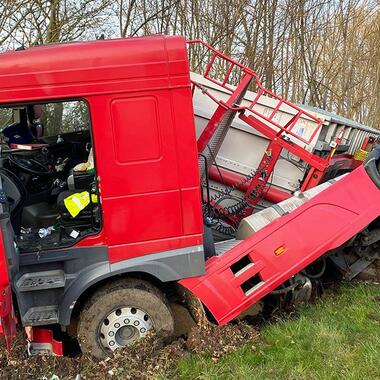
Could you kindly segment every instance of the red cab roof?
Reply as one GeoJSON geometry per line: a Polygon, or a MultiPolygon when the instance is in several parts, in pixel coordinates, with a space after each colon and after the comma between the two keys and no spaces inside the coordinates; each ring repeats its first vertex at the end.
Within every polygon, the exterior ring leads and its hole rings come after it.
{"type": "MultiPolygon", "coordinates": [[[[47,96],[51,86],[75,86],[78,93],[78,86],[98,82],[96,83],[129,80],[138,80],[149,78],[173,78],[184,75],[188,77],[188,61],[185,41],[183,37],[175,36],[161,36],[155,36],[67,43],[63,44],[55,44],[33,47],[18,51],[10,51],[0,54],[0,102],[10,102],[22,100],[26,95],[24,90],[36,88],[40,94],[43,87],[47,96]]],[[[65,95],[69,96],[66,90],[65,95]]]]}

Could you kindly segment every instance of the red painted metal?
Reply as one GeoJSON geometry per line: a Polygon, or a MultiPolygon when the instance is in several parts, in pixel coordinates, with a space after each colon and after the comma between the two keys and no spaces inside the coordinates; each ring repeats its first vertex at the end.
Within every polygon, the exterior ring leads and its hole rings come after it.
{"type": "Polygon", "coordinates": [[[89,247],[96,245],[108,245],[111,263],[142,255],[201,244],[203,231],[196,141],[188,56],[185,41],[182,37],[168,36],[151,36],[147,37],[71,43],[30,48],[23,51],[8,52],[1,55],[0,66],[0,104],[58,100],[83,98],[89,104],[103,215],[103,230],[97,235],[84,238],[76,246],[89,247]],[[135,127],[125,129],[126,125],[135,127]]]}
{"type": "Polygon", "coordinates": [[[306,177],[302,183],[300,191],[304,191],[313,187],[314,187],[319,184],[323,177],[323,175],[325,171],[318,170],[313,167],[311,167],[308,172],[306,176],[306,177]]]}
{"type": "Polygon", "coordinates": [[[3,236],[0,230],[0,329],[0,334],[4,335],[6,340],[7,348],[9,349],[11,344],[14,339],[16,335],[16,320],[13,307],[11,286],[9,281],[8,268],[6,259],[6,255],[4,251],[3,236]]]}
{"type": "MultiPolygon", "coordinates": [[[[244,192],[248,190],[249,183],[243,175],[234,172],[221,167],[217,168],[215,166],[211,166],[209,173],[209,179],[222,183],[223,185],[235,188],[244,192]]],[[[278,203],[291,197],[292,195],[289,193],[267,184],[262,197],[272,203],[278,203]]]]}
{"type": "MultiPolygon", "coordinates": [[[[315,186],[320,182],[332,156],[336,150],[332,150],[330,156],[325,158],[318,157],[292,141],[289,136],[295,137],[301,142],[308,144],[313,140],[322,125],[322,121],[299,107],[285,100],[263,87],[256,73],[252,70],[236,62],[204,42],[197,40],[191,40],[188,44],[198,44],[204,47],[212,55],[203,76],[208,80],[226,90],[231,95],[226,102],[217,98],[195,81],[193,81],[193,88],[197,87],[219,105],[197,141],[198,152],[203,152],[226,113],[232,110],[239,111],[239,118],[271,140],[246,193],[245,199],[249,199],[252,206],[246,209],[245,215],[252,213],[254,207],[261,199],[271,174],[283,148],[300,158],[311,166],[308,174],[302,184],[302,190],[315,186]],[[301,117],[307,117],[314,121],[316,125],[309,138],[305,139],[292,131],[301,117]],[[258,89],[256,97],[246,106],[236,104],[236,100],[239,99],[251,81],[254,81],[258,89]],[[268,117],[264,112],[258,112],[254,107],[263,95],[268,96],[278,102],[268,117]],[[274,121],[275,117],[284,103],[293,115],[287,122],[280,124],[274,121]],[[233,68],[239,69],[241,80],[235,88],[229,85],[233,68]],[[220,73],[221,62],[225,64],[226,72],[220,73]],[[272,157],[269,161],[267,152],[272,152],[272,157]],[[216,60],[220,66],[215,67],[216,60]]],[[[341,136],[337,142],[339,144],[341,136]]]]}
{"type": "Polygon", "coordinates": [[[63,347],[62,342],[58,341],[59,340],[54,339],[52,330],[47,329],[34,327],[32,335],[33,335],[33,339],[31,343],[37,347],[40,344],[46,345],[47,343],[51,348],[51,352],[56,356],[63,356],[63,347]]]}
{"type": "Polygon", "coordinates": [[[251,79],[250,75],[245,75],[242,80],[237,87],[233,92],[227,102],[218,102],[218,108],[210,119],[202,133],[197,142],[198,152],[202,153],[211,139],[216,129],[223,119],[226,114],[235,103],[241,94],[247,87],[251,79]]]}
{"type": "Polygon", "coordinates": [[[266,187],[266,185],[273,171],[275,165],[281,153],[282,147],[275,141],[271,141],[267,147],[263,157],[256,171],[246,192],[245,196],[245,200],[249,201],[249,202],[252,207],[251,209],[246,211],[252,213],[253,208],[259,201],[261,199],[266,187]]]}
{"type": "MultiPolygon", "coordinates": [[[[294,137],[308,145],[315,137],[322,125],[322,121],[299,107],[282,98],[271,91],[263,87],[256,72],[249,68],[237,62],[214,48],[210,45],[200,40],[188,40],[187,44],[197,44],[203,46],[206,51],[211,52],[211,58],[203,75],[207,79],[233,94],[237,89],[228,84],[231,80],[231,76],[232,68],[236,68],[241,73],[242,81],[246,81],[248,76],[250,80],[254,80],[258,91],[257,95],[253,101],[247,106],[241,106],[230,104],[228,108],[240,111],[251,113],[265,121],[274,128],[294,137]],[[316,126],[313,132],[309,138],[305,139],[298,134],[293,132],[293,130],[301,116],[309,118],[315,122],[316,126]],[[257,111],[253,108],[258,102],[263,95],[276,100],[280,104],[269,117],[262,113],[257,111]],[[282,104],[286,104],[294,115],[291,120],[284,125],[272,120],[282,104]],[[215,78],[212,70],[216,61],[217,57],[219,62],[224,62],[227,69],[225,75],[219,75],[224,79],[215,78]]],[[[219,104],[225,106],[225,103],[218,101],[219,104]]],[[[201,87],[200,85],[194,82],[195,85],[201,87]]]]}
{"type": "Polygon", "coordinates": [[[291,141],[277,136],[277,132],[270,128],[266,124],[250,115],[248,116],[241,114],[239,118],[261,133],[265,135],[270,141],[275,141],[288,151],[306,162],[317,169],[323,171],[328,167],[329,161],[321,157],[315,155],[291,141]]]}
{"type": "Polygon", "coordinates": [[[366,136],[368,137],[365,137],[362,143],[361,148],[361,149],[365,150],[370,140],[370,136],[366,136]]]}
{"type": "MultiPolygon", "coordinates": [[[[218,100],[218,108],[203,137],[196,143],[188,58],[184,38],[155,36],[150,37],[53,45],[2,54],[0,62],[0,104],[12,104],[61,100],[84,99],[90,107],[98,183],[101,197],[103,229],[97,235],[87,237],[77,243],[76,247],[108,246],[110,263],[143,255],[202,244],[203,227],[198,167],[198,149],[204,148],[227,110],[246,112],[239,117],[271,140],[270,148],[277,159],[282,148],[296,155],[313,167],[314,173],[326,171],[328,160],[316,156],[283,137],[289,135],[306,142],[292,130],[301,116],[309,117],[317,123],[311,141],[320,128],[320,120],[263,88],[255,72],[230,59],[206,44],[201,43],[213,52],[213,57],[206,70],[205,77],[232,93],[226,104],[218,100]],[[292,108],[294,116],[285,126],[274,122],[275,112],[267,118],[252,108],[265,93],[278,101],[276,112],[284,104],[292,108]],[[248,107],[239,107],[234,104],[250,79],[254,79],[260,89],[255,100],[248,107]],[[211,77],[212,67],[217,57],[229,62],[224,77],[219,81],[211,77]],[[236,90],[227,84],[235,68],[241,69],[243,80],[236,90]]],[[[207,262],[206,274],[201,277],[180,281],[205,303],[219,323],[225,323],[325,252],[341,244],[371,221],[380,211],[380,194],[361,167],[292,213],[277,220],[220,257],[214,257],[207,262]],[[246,254],[255,263],[245,271],[233,274],[230,266],[246,254]],[[243,292],[241,285],[256,273],[261,276],[263,284],[250,292],[243,292]],[[281,245],[286,245],[285,254],[276,257],[272,252],[281,245]],[[367,190],[365,200],[358,191],[359,187],[367,190]]],[[[3,243],[0,235],[0,316],[3,330],[9,344],[14,333],[15,322],[3,243]]],[[[54,342],[54,351],[59,352],[60,347],[47,332],[35,330],[35,340],[54,342]]],[[[281,200],[288,196],[270,187],[266,196],[281,200]]],[[[267,170],[261,195],[268,190],[267,181],[274,161],[264,165],[267,170]]],[[[256,186],[247,184],[245,191],[251,192],[256,186]]]]}
{"type": "Polygon", "coordinates": [[[275,142],[291,153],[300,158],[311,166],[304,181],[302,182],[301,189],[303,191],[319,184],[323,177],[323,176],[330,164],[331,157],[326,158],[322,158],[313,154],[291,141],[283,138],[261,121],[250,115],[248,116],[242,114],[238,117],[257,130],[262,133],[272,141],[275,142]]]}
{"type": "Polygon", "coordinates": [[[327,252],[338,247],[349,239],[380,215],[380,192],[366,173],[363,167],[359,168],[328,188],[294,211],[271,223],[221,256],[210,258],[206,264],[206,274],[200,277],[181,280],[180,283],[197,296],[208,308],[219,324],[225,324],[234,318],[251,305],[258,301],[285,281],[327,252]],[[247,255],[252,264],[234,274],[230,266],[247,255]],[[242,287],[254,276],[258,276],[262,282],[250,290],[243,291],[242,287]],[[284,253],[279,256],[275,255],[275,249],[284,246],[284,253]],[[365,198],[358,189],[365,189],[365,198]]]}

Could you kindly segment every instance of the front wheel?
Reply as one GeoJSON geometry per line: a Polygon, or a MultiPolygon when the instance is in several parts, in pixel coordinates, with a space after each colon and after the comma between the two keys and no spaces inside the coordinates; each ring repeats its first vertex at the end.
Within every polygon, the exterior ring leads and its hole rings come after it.
{"type": "Polygon", "coordinates": [[[130,279],[115,282],[107,285],[93,294],[82,310],[78,327],[78,339],[83,353],[90,354],[99,359],[103,359],[119,348],[124,347],[143,337],[151,330],[170,336],[174,330],[174,319],[164,296],[161,292],[146,281],[130,279]]]}

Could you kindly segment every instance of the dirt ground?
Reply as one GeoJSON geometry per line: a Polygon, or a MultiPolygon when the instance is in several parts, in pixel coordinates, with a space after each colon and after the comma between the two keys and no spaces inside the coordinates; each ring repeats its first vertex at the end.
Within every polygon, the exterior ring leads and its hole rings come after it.
{"type": "Polygon", "coordinates": [[[373,281],[380,282],[380,258],[373,263],[373,264],[366,268],[363,272],[358,275],[358,278],[365,281],[373,281]]]}
{"type": "Polygon", "coordinates": [[[243,323],[239,323],[220,327],[216,326],[194,327],[186,340],[181,338],[167,345],[163,338],[156,336],[151,336],[127,349],[119,351],[111,358],[105,361],[99,362],[84,356],[80,356],[76,358],[56,357],[27,357],[25,350],[26,345],[21,335],[9,355],[2,347],[0,351],[0,379],[44,379],[48,380],[79,379],[117,378],[126,379],[151,379],[162,373],[172,379],[176,378],[176,365],[178,360],[192,353],[198,353],[207,352],[212,356],[213,360],[217,360],[222,356],[245,344],[254,344],[259,336],[258,331],[253,327],[243,323]]]}

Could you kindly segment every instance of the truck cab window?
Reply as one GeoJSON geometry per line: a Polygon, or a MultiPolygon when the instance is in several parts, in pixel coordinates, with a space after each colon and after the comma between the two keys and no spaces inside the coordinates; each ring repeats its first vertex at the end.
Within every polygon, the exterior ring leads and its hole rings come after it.
{"type": "Polygon", "coordinates": [[[86,101],[78,101],[24,104],[1,108],[0,113],[2,152],[0,172],[4,179],[4,186],[13,187],[12,197],[8,197],[8,205],[10,209],[12,224],[20,251],[26,251],[72,245],[81,238],[100,229],[100,213],[91,136],[89,110],[86,101]]]}

